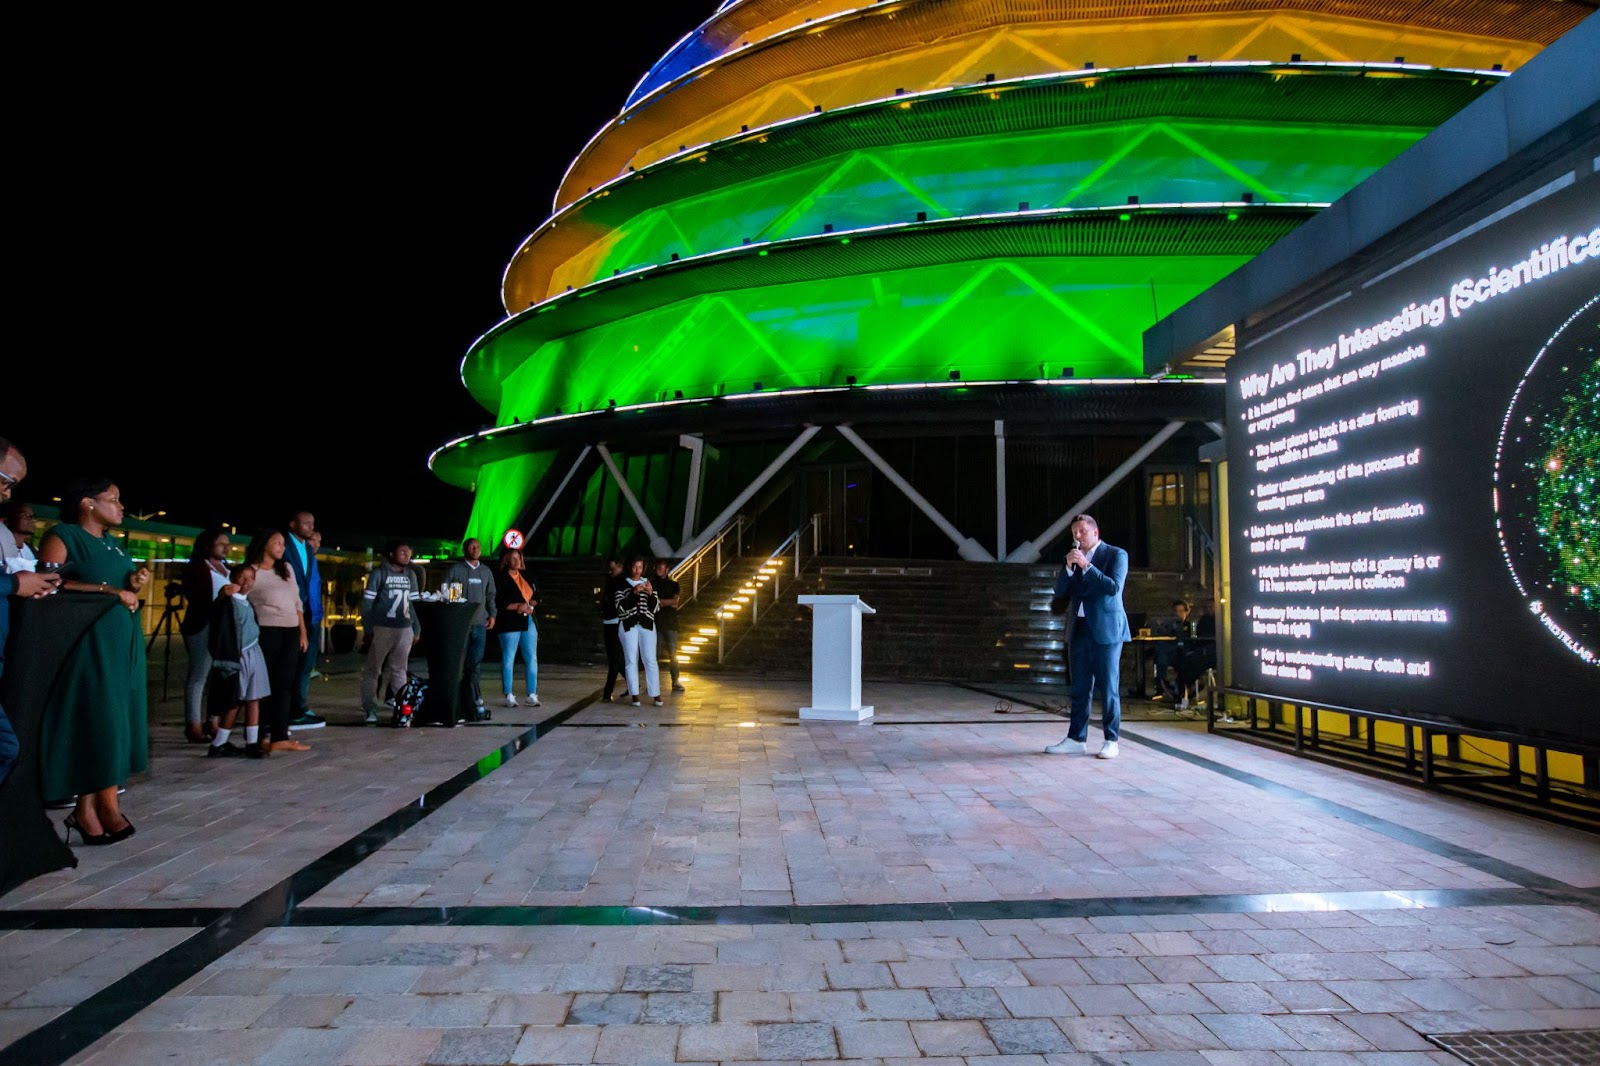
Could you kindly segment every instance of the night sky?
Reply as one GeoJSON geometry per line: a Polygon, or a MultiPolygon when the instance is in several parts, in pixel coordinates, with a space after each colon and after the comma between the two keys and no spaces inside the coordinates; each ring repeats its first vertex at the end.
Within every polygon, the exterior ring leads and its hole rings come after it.
{"type": "Polygon", "coordinates": [[[167,510],[168,520],[195,526],[225,520],[249,532],[306,506],[334,539],[460,535],[470,508],[470,496],[433,478],[424,461],[438,443],[491,421],[461,387],[457,365],[471,342],[505,315],[498,298],[501,272],[520,241],[548,216],[557,183],[573,156],[615,114],[646,69],[715,8],[715,0],[662,0],[624,7],[387,10],[379,22],[320,12],[302,22],[206,28],[192,23],[105,25],[75,60],[101,90],[57,111],[26,114],[24,138],[39,145],[30,177],[52,209],[41,214],[35,289],[49,294],[22,315],[37,322],[41,340],[7,356],[0,430],[27,454],[31,472],[18,495],[45,503],[75,476],[103,472],[116,480],[131,514],[167,510]],[[50,384],[46,402],[27,402],[15,373],[29,364],[50,384]]]}

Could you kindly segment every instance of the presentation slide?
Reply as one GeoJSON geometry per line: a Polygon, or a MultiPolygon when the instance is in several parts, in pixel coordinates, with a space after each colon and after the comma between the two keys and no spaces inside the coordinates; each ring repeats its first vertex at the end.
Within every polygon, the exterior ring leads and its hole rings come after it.
{"type": "Polygon", "coordinates": [[[1239,352],[1228,364],[1228,451],[1230,464],[1232,685],[1282,698],[1558,739],[1600,740],[1600,178],[1589,178],[1500,218],[1460,220],[1417,255],[1381,257],[1349,289],[1315,306],[1299,306],[1239,336],[1239,352]]]}

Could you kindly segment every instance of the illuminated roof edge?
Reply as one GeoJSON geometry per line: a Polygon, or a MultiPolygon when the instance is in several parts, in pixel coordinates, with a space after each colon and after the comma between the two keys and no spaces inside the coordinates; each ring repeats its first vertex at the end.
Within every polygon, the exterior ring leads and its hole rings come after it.
{"type": "Polygon", "coordinates": [[[1312,219],[1212,287],[1151,327],[1144,335],[1145,370],[1152,375],[1176,363],[1232,325],[1310,285],[1343,262],[1396,232],[1421,214],[1452,197],[1569,122],[1582,121],[1591,135],[1600,130],[1600,82],[1592,58],[1600,52],[1600,15],[1591,15],[1502,83],[1493,88],[1312,219]]]}

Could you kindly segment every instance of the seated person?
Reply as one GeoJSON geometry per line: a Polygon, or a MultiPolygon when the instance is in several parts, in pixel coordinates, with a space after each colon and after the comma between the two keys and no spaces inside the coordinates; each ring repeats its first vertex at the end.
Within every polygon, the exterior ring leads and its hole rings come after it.
{"type": "Polygon", "coordinates": [[[1215,618],[1212,614],[1205,614],[1192,619],[1194,623],[1193,636],[1182,643],[1184,649],[1178,664],[1178,684],[1185,697],[1178,704],[1179,709],[1187,709],[1187,694],[1196,691],[1197,682],[1208,671],[1216,667],[1215,618]]]}
{"type": "Polygon", "coordinates": [[[1173,618],[1157,621],[1152,627],[1153,635],[1175,637],[1172,643],[1162,642],[1157,645],[1153,654],[1158,690],[1155,699],[1177,702],[1180,698],[1180,693],[1176,684],[1167,676],[1170,668],[1175,676],[1183,658],[1186,646],[1185,639],[1196,635],[1188,602],[1180,599],[1172,602],[1173,618]]]}

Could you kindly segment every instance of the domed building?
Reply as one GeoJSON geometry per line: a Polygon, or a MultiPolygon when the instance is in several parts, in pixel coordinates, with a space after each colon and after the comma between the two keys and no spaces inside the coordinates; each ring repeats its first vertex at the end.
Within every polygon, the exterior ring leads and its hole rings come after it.
{"type": "Polygon", "coordinates": [[[438,477],[475,493],[470,533],[493,542],[515,526],[536,555],[589,555],[632,549],[674,556],[695,548],[737,511],[777,540],[811,514],[820,515],[823,554],[1026,561],[1058,552],[1067,512],[1089,506],[1138,567],[1177,569],[1208,518],[1213,490],[1197,449],[1217,438],[1226,348],[1147,374],[1141,332],[1343,194],[1593,11],[1594,4],[1556,0],[883,0],[729,0],[658,62],[568,168],[548,219],[516,250],[503,279],[506,318],[474,343],[461,364],[462,382],[493,417],[492,427],[441,446],[429,462],[438,477]]]}

